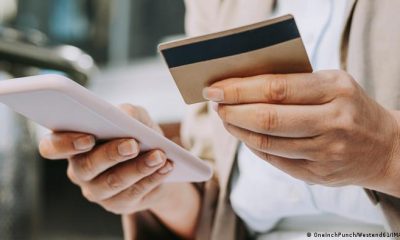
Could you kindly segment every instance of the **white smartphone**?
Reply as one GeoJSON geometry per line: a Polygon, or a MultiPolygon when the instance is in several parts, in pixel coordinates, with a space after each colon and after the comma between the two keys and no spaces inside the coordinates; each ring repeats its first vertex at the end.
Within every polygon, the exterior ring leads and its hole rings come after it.
{"type": "Polygon", "coordinates": [[[166,180],[168,182],[201,182],[210,179],[212,175],[212,169],[208,164],[196,157],[186,150],[145,125],[129,116],[116,107],[93,94],[93,93],[71,80],[65,77],[57,75],[40,75],[36,76],[0,81],[0,102],[5,104],[17,112],[23,115],[29,119],[53,131],[64,131],[79,132],[93,134],[97,139],[102,140],[121,138],[134,138],[140,142],[142,151],[153,149],[159,149],[165,152],[166,156],[173,162],[175,167],[172,173],[166,180]]]}

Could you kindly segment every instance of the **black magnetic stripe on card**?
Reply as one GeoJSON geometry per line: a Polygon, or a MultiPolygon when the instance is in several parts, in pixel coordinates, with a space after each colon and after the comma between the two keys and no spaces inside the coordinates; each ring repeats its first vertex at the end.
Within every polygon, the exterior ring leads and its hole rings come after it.
{"type": "Polygon", "coordinates": [[[294,19],[289,19],[284,21],[258,28],[222,37],[185,45],[162,50],[162,54],[163,54],[169,67],[172,68],[195,63],[239,54],[272,46],[284,42],[295,39],[300,37],[300,35],[294,19]]]}

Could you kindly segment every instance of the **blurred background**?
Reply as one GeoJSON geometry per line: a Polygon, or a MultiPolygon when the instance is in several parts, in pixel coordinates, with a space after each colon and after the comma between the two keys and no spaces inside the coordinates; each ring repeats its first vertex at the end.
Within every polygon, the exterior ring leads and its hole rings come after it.
{"type": "MultiPolygon", "coordinates": [[[[0,80],[46,73],[59,73],[67,76],[90,89],[103,98],[115,104],[127,102],[146,107],[154,119],[161,123],[167,134],[179,130],[179,121],[185,112],[185,106],[167,70],[157,52],[157,43],[181,37],[184,32],[184,5],[182,0],[0,0],[0,80]]],[[[66,163],[62,161],[43,161],[37,153],[37,141],[46,131],[0,105],[0,239],[122,239],[120,218],[108,213],[97,206],[86,202],[81,195],[80,190],[69,182],[66,176],[66,163]]]]}

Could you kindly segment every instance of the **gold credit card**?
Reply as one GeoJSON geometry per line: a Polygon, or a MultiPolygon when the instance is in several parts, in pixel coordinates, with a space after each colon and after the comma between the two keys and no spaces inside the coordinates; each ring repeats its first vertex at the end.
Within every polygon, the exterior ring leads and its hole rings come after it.
{"type": "Polygon", "coordinates": [[[246,77],[264,74],[278,74],[301,73],[312,72],[312,68],[295,21],[292,15],[286,15],[281,17],[246,26],[212,34],[165,43],[159,45],[159,49],[165,60],[183,98],[187,104],[191,104],[206,101],[202,96],[202,92],[204,88],[217,81],[234,77],[246,77]]]}

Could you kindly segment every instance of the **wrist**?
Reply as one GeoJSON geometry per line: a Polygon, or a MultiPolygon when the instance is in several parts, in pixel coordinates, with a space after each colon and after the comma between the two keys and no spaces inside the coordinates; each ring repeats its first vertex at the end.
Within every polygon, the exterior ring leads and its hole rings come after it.
{"type": "Polygon", "coordinates": [[[382,181],[381,187],[375,190],[389,194],[396,197],[400,197],[400,186],[399,182],[400,178],[400,111],[390,111],[390,113],[394,118],[392,130],[391,150],[388,161],[387,160],[387,165],[384,172],[380,178],[382,181]]]}
{"type": "MultiPolygon", "coordinates": [[[[173,210],[170,208],[174,208],[175,204],[180,201],[181,195],[181,194],[177,192],[175,188],[183,188],[177,186],[181,184],[164,184],[162,187],[162,194],[159,195],[161,196],[148,210],[150,211],[155,215],[160,218],[164,218],[162,217],[168,215],[173,210]]],[[[182,187],[186,189],[186,186],[182,187]]],[[[184,189],[183,192],[185,191],[184,189]]]]}
{"type": "Polygon", "coordinates": [[[197,221],[200,210],[201,201],[199,193],[191,183],[178,183],[176,184],[166,184],[162,187],[166,188],[163,194],[164,198],[157,200],[157,204],[153,205],[149,210],[161,220],[167,227],[180,236],[186,239],[190,239],[193,238],[197,224],[197,221]]]}
{"type": "Polygon", "coordinates": [[[200,197],[197,191],[193,185],[189,183],[177,183],[173,184],[166,184],[162,187],[165,187],[162,199],[161,199],[149,209],[152,213],[161,218],[164,216],[170,216],[186,212],[186,208],[196,209],[195,205],[200,205],[200,197]]]}

